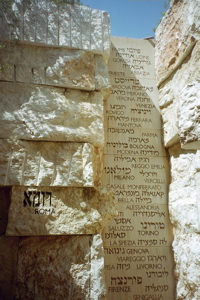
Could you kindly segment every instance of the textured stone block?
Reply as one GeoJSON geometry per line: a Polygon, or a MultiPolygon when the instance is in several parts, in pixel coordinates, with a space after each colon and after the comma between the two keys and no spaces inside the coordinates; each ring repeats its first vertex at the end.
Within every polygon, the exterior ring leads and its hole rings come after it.
{"type": "Polygon", "coordinates": [[[172,104],[167,107],[162,109],[163,127],[163,131],[164,137],[165,147],[169,147],[179,142],[178,130],[177,125],[177,108],[175,104],[172,104]]]}
{"type": "Polygon", "coordinates": [[[174,1],[171,5],[171,7],[165,15],[162,20],[156,31],[156,56],[155,54],[156,63],[157,79],[159,83],[168,75],[181,63],[191,50],[194,45],[195,41],[200,39],[200,22],[199,18],[200,2],[197,0],[192,0],[190,1],[184,0],[182,1],[174,1]]]}
{"type": "Polygon", "coordinates": [[[102,146],[104,141],[103,128],[103,95],[98,92],[89,92],[77,90],[67,90],[60,88],[50,88],[32,85],[26,85],[19,83],[15,83],[11,84],[6,82],[0,82],[0,96],[1,102],[0,123],[1,133],[0,138],[5,138],[35,140],[60,141],[77,142],[88,142],[97,146],[102,146]]]}
{"type": "Polygon", "coordinates": [[[8,224],[6,234],[9,235],[19,235],[23,236],[36,235],[61,235],[84,234],[92,234],[99,233],[100,231],[105,225],[116,213],[114,202],[113,194],[107,190],[98,190],[94,188],[66,188],[46,187],[12,187],[12,191],[11,204],[9,210],[8,224]]]}
{"type": "Polygon", "coordinates": [[[48,85],[69,88],[79,89],[92,91],[96,89],[108,88],[109,86],[108,70],[103,58],[101,55],[96,55],[87,51],[79,50],[46,48],[10,43],[6,43],[1,50],[0,65],[1,65],[0,80],[13,81],[28,83],[48,85]]]}
{"type": "Polygon", "coordinates": [[[176,233],[199,232],[200,230],[200,219],[199,217],[200,209],[199,205],[200,201],[199,195],[200,165],[200,151],[190,151],[181,149],[179,144],[177,144],[170,148],[169,148],[171,168],[171,177],[172,183],[170,184],[169,195],[169,207],[171,220],[176,232],[176,233]]]}
{"type": "Polygon", "coordinates": [[[103,267],[103,254],[101,238],[98,234],[97,236],[65,237],[31,237],[21,238],[19,243],[18,262],[18,273],[17,298],[22,300],[35,298],[45,300],[62,299],[84,300],[92,299],[90,300],[104,299],[105,289],[105,284],[102,279],[103,267]],[[93,285],[95,281],[95,286],[93,285]]]}
{"type": "Polygon", "coordinates": [[[177,294],[176,299],[198,300],[200,297],[200,289],[199,285],[200,279],[200,234],[191,233],[189,234],[184,234],[175,236],[175,239],[173,243],[174,255],[175,260],[176,264],[176,268],[175,273],[177,281],[177,294]]]}
{"type": "Polygon", "coordinates": [[[184,61],[174,74],[169,77],[165,82],[161,84],[159,91],[159,103],[163,117],[164,125],[164,138],[165,146],[168,147],[180,141],[182,148],[191,149],[199,149],[200,132],[199,117],[200,119],[199,102],[199,92],[200,86],[198,81],[200,70],[199,64],[198,64],[200,57],[200,42],[198,42],[191,53],[184,61]]]}
{"type": "Polygon", "coordinates": [[[0,187],[0,235],[4,235],[6,231],[8,220],[8,213],[9,207],[11,200],[11,188],[9,187],[0,187]]]}
{"type": "Polygon", "coordinates": [[[169,148],[170,159],[171,173],[171,181],[174,182],[183,178],[187,176],[194,176],[200,169],[200,151],[194,151],[196,150],[191,151],[183,149],[182,149],[180,144],[177,144],[172,147],[169,148]]]}
{"type": "Polygon", "coordinates": [[[51,186],[97,186],[101,184],[101,175],[102,165],[101,158],[102,154],[100,149],[94,147],[90,144],[86,143],[65,143],[18,141],[14,142],[9,140],[0,139],[1,153],[0,178],[0,185],[51,186]]]}
{"type": "Polygon", "coordinates": [[[182,148],[189,149],[200,149],[200,101],[199,103],[200,95],[200,84],[197,77],[195,82],[195,80],[189,84],[186,85],[182,90],[180,94],[180,104],[177,111],[178,121],[179,134],[182,148]]]}
{"type": "Polygon", "coordinates": [[[0,16],[1,22],[0,38],[4,40],[10,40],[17,39],[21,42],[42,45],[54,46],[88,50],[94,53],[103,55],[106,59],[108,58],[110,49],[110,23],[108,14],[106,12],[82,6],[73,5],[69,5],[62,3],[58,4],[53,1],[45,0],[36,1],[20,0],[14,0],[12,5],[5,9],[6,2],[1,4],[2,8],[2,12],[0,16]]]}

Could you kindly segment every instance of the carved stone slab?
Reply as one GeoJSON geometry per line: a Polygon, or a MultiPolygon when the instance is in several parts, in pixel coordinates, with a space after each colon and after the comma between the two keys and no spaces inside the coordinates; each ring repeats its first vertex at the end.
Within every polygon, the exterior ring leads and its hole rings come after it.
{"type": "Polygon", "coordinates": [[[166,300],[174,298],[173,258],[171,249],[172,235],[168,212],[167,201],[169,178],[169,169],[165,151],[162,143],[161,118],[158,104],[154,65],[154,53],[153,42],[112,37],[112,50],[109,65],[112,87],[111,95],[105,103],[105,143],[104,152],[103,185],[113,190],[119,215],[109,222],[102,232],[105,250],[107,294],[108,300],[118,300],[125,299],[130,300],[147,299],[166,300]]]}
{"type": "Polygon", "coordinates": [[[48,235],[97,234],[105,226],[106,222],[116,215],[116,211],[113,199],[113,194],[106,189],[100,190],[93,188],[71,188],[41,187],[40,188],[32,187],[27,188],[23,186],[19,187],[12,187],[11,204],[9,210],[8,223],[6,235],[17,236],[48,235]]]}

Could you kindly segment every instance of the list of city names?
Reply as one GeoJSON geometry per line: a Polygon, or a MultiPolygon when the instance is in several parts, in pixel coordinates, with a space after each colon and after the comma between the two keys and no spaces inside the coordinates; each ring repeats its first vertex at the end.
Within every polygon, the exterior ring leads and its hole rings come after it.
{"type": "Polygon", "coordinates": [[[112,37],[111,52],[109,63],[109,70],[112,87],[111,95],[105,103],[105,141],[104,156],[103,185],[114,190],[118,215],[104,228],[103,235],[105,254],[105,270],[108,300],[170,300],[174,300],[173,258],[171,249],[172,237],[168,213],[167,194],[169,176],[168,165],[165,150],[162,144],[161,127],[161,117],[158,105],[154,63],[154,47],[152,41],[112,37]]]}

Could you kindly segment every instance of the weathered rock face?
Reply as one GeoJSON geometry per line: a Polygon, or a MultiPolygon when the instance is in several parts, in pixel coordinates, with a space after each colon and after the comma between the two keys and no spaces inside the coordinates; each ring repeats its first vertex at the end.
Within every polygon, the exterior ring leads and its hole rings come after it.
{"type": "Polygon", "coordinates": [[[177,287],[177,298],[175,298],[179,300],[186,299],[199,299],[200,292],[200,288],[199,284],[200,280],[200,234],[191,233],[189,234],[183,234],[179,236],[176,236],[173,245],[174,250],[176,266],[175,275],[178,280],[177,287]]]}
{"type": "Polygon", "coordinates": [[[101,149],[97,148],[90,144],[86,143],[67,143],[20,141],[14,141],[6,139],[0,139],[0,146],[2,150],[0,180],[0,185],[14,185],[37,186],[71,186],[75,187],[86,186],[97,186],[101,185],[102,159],[101,149]]]}
{"type": "Polygon", "coordinates": [[[200,230],[199,223],[200,218],[199,214],[200,212],[198,207],[199,205],[199,198],[200,160],[200,151],[189,151],[181,149],[179,144],[176,144],[169,149],[171,165],[171,169],[172,183],[170,184],[169,199],[169,208],[170,212],[171,220],[174,225],[176,229],[176,234],[184,234],[192,232],[197,234],[200,230]]]}
{"type": "Polygon", "coordinates": [[[103,95],[99,92],[89,92],[77,90],[66,90],[61,88],[34,86],[36,85],[26,85],[19,83],[13,83],[12,85],[8,82],[0,82],[1,89],[0,98],[1,96],[2,109],[0,115],[1,138],[23,139],[32,140],[60,141],[75,142],[88,142],[97,146],[103,146],[104,137],[103,136],[103,95]]]}
{"type": "Polygon", "coordinates": [[[184,1],[171,1],[171,7],[166,14],[156,32],[157,39],[156,52],[156,57],[157,75],[159,87],[159,102],[164,124],[164,136],[165,146],[169,148],[171,171],[171,181],[169,191],[169,206],[171,221],[173,226],[174,236],[173,248],[176,265],[175,273],[177,281],[177,286],[176,299],[196,300],[200,299],[199,277],[200,271],[200,257],[199,253],[200,245],[200,200],[199,196],[200,176],[200,127],[199,118],[200,114],[199,97],[199,84],[200,68],[199,64],[200,54],[200,2],[196,0],[184,1]]]}
{"type": "Polygon", "coordinates": [[[164,126],[164,136],[165,146],[168,147],[179,142],[180,139],[182,147],[188,149],[199,149],[199,144],[198,140],[200,135],[199,130],[199,125],[198,121],[200,112],[199,111],[198,103],[199,93],[199,84],[198,80],[199,72],[198,62],[200,55],[200,42],[197,42],[192,51],[183,62],[169,78],[160,85],[159,94],[159,103],[162,111],[164,126]]]}
{"type": "Polygon", "coordinates": [[[0,249],[0,259],[4,267],[1,271],[0,279],[1,295],[1,299],[13,299],[14,295],[18,299],[65,299],[76,300],[80,299],[105,300],[105,287],[103,278],[104,260],[104,256],[101,235],[86,236],[82,236],[53,236],[15,238],[13,237],[1,238],[0,249]],[[18,266],[15,264],[18,256],[18,266]]]}
{"type": "Polygon", "coordinates": [[[174,69],[178,67],[183,61],[190,52],[194,45],[196,40],[200,40],[200,24],[199,15],[200,5],[199,0],[193,0],[189,1],[183,0],[178,0],[172,1],[170,8],[163,18],[161,23],[158,27],[156,31],[156,64],[157,78],[158,82],[162,81],[172,73],[174,69]]]}
{"type": "Polygon", "coordinates": [[[0,269],[3,270],[0,279],[0,298],[8,300],[17,299],[23,300],[32,299],[105,300],[104,255],[100,232],[110,218],[116,214],[112,193],[102,188],[102,151],[104,143],[103,121],[103,104],[110,92],[110,87],[107,63],[110,47],[110,35],[109,18],[108,13],[81,6],[64,4],[49,0],[34,1],[24,0],[13,0],[0,2],[0,38],[1,42],[0,61],[0,99],[1,103],[0,122],[0,232],[2,236],[0,246],[0,269]]]}
{"type": "Polygon", "coordinates": [[[0,79],[2,80],[35,84],[55,86],[69,88],[79,89],[91,91],[98,89],[107,88],[109,85],[108,72],[107,67],[102,56],[100,55],[96,55],[88,51],[57,48],[38,47],[18,44],[14,45],[11,43],[5,43],[1,51],[0,65],[1,65],[0,79]]]}

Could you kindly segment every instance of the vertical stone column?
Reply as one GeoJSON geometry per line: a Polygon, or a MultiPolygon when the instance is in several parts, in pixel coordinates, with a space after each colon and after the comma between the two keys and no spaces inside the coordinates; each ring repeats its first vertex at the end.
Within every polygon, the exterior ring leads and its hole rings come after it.
{"type": "Polygon", "coordinates": [[[177,281],[176,292],[176,299],[196,300],[200,298],[200,214],[199,206],[200,200],[199,192],[200,178],[199,170],[200,130],[200,85],[199,81],[200,75],[200,67],[199,63],[200,55],[200,2],[196,0],[184,1],[171,1],[171,7],[164,17],[156,32],[156,68],[159,91],[159,103],[161,110],[164,124],[163,129],[165,147],[169,150],[171,171],[171,180],[169,192],[169,204],[170,216],[173,227],[174,235],[173,247],[176,266],[175,271],[175,277],[177,281]]]}
{"type": "Polygon", "coordinates": [[[105,12],[81,6],[61,4],[48,0],[34,1],[23,0],[0,2],[0,37],[1,41],[0,60],[0,99],[1,103],[0,122],[0,154],[1,158],[0,171],[0,229],[1,233],[0,260],[0,267],[3,271],[0,278],[0,298],[9,300],[14,298],[21,299],[105,299],[104,274],[104,260],[102,240],[99,234],[106,223],[115,213],[112,194],[102,188],[102,151],[104,142],[103,121],[103,103],[109,91],[109,85],[107,62],[110,47],[109,36],[109,15],[105,12]]]}
{"type": "Polygon", "coordinates": [[[103,236],[105,251],[105,270],[107,289],[107,296],[109,300],[157,299],[174,300],[173,258],[171,248],[172,234],[168,216],[168,208],[167,204],[169,175],[168,160],[162,143],[161,122],[161,117],[158,105],[154,63],[154,42],[150,41],[112,37],[111,52],[109,63],[109,68],[112,86],[112,91],[109,99],[105,103],[105,138],[103,180],[105,186],[113,189],[115,196],[118,212],[118,216],[111,220],[104,229],[103,236]]]}

